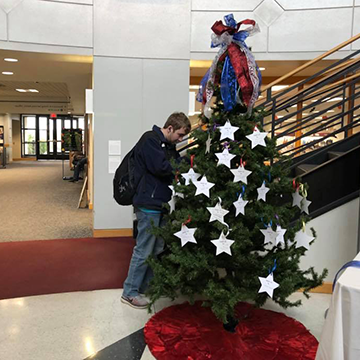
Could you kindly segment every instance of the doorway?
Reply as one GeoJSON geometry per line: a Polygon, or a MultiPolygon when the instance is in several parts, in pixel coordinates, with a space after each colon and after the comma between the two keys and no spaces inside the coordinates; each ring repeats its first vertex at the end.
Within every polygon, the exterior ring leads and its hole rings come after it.
{"type": "Polygon", "coordinates": [[[21,120],[22,146],[22,157],[36,157],[37,160],[42,159],[69,159],[69,151],[63,150],[62,141],[62,133],[63,129],[81,129],[82,137],[82,143],[84,143],[84,116],[62,116],[52,117],[45,115],[22,115],[21,120]]]}

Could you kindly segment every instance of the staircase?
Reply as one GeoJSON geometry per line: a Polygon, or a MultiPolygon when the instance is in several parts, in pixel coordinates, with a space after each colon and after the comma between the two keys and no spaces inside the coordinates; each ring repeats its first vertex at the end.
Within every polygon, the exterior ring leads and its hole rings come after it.
{"type": "Polygon", "coordinates": [[[308,197],[312,202],[309,208],[311,218],[316,217],[359,196],[360,182],[360,50],[354,52],[342,59],[336,61],[311,76],[290,85],[279,91],[273,91],[273,87],[280,84],[291,83],[291,78],[331,55],[360,38],[359,34],[324,54],[276,80],[262,89],[262,95],[256,105],[264,108],[268,115],[263,120],[263,126],[277,142],[277,149],[292,160],[291,173],[294,178],[300,177],[302,182],[308,183],[309,187],[308,197]]]}

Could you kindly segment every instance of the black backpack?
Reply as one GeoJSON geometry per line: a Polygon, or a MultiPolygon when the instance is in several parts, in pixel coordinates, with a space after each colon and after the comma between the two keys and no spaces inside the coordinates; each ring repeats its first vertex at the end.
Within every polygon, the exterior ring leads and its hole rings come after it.
{"type": "Polygon", "coordinates": [[[153,137],[157,138],[161,146],[161,140],[159,136],[153,131],[147,131],[142,137],[136,145],[130,151],[124,158],[119,166],[116,171],[113,181],[113,196],[116,202],[120,205],[126,206],[133,204],[133,198],[136,192],[137,184],[135,184],[135,149],[139,143],[141,143],[149,137],[153,137]]]}
{"type": "Polygon", "coordinates": [[[113,181],[113,195],[116,202],[120,205],[132,205],[133,200],[136,190],[136,186],[134,178],[135,164],[135,146],[124,158],[119,166],[116,171],[113,181]]]}

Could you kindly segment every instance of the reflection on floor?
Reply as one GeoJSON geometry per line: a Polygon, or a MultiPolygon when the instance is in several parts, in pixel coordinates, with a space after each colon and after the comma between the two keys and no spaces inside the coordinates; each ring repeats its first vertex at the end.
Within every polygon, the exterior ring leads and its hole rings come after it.
{"type": "MultiPolygon", "coordinates": [[[[146,346],[141,356],[142,349],[141,332],[134,334],[143,327],[151,315],[145,310],[134,309],[120,302],[122,290],[104,290],[89,292],[80,292],[38,296],[5,300],[0,300],[0,352],[2,360],[78,360],[87,358],[101,360],[119,359],[124,360],[147,360],[154,359],[146,346]],[[131,341],[118,341],[132,335],[131,341]],[[105,351],[101,350],[113,344],[105,351]],[[140,348],[130,350],[135,346],[140,348]]],[[[300,321],[319,339],[324,321],[324,312],[329,307],[330,295],[318,294],[312,294],[309,300],[305,299],[301,293],[296,293],[291,296],[291,300],[303,299],[303,306],[284,310],[269,300],[264,308],[282,312],[300,321]]],[[[159,311],[163,308],[178,303],[182,303],[185,299],[179,299],[175,302],[171,302],[167,299],[161,299],[155,306],[155,312],[159,311]]]]}

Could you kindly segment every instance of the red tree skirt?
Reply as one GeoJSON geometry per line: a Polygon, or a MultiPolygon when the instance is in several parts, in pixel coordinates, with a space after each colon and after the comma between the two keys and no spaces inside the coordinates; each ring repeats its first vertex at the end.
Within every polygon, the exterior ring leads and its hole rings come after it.
{"type": "Polygon", "coordinates": [[[200,301],[191,306],[187,303],[166,308],[153,316],[146,324],[144,332],[146,341],[153,356],[159,360],[250,360],[311,360],[315,359],[318,342],[301,323],[281,313],[256,308],[246,303],[239,303],[236,308],[236,314],[239,319],[243,318],[236,329],[236,333],[231,333],[224,330],[223,325],[213,314],[209,308],[202,307],[200,301]]]}

